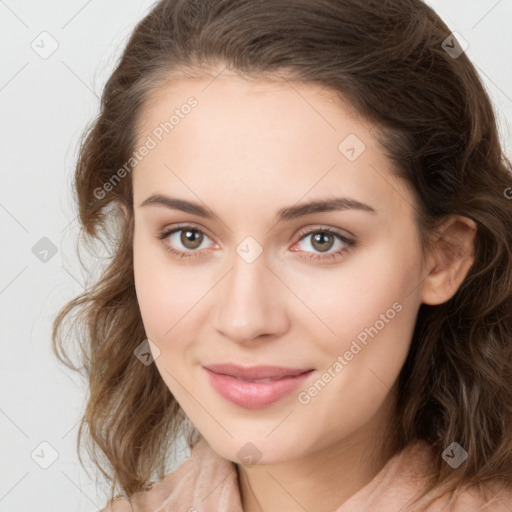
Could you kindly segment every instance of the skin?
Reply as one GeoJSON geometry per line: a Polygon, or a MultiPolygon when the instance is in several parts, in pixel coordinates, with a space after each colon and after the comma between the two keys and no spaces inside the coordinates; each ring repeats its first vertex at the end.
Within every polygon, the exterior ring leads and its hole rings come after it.
{"type": "Polygon", "coordinates": [[[226,71],[217,77],[183,78],[162,86],[146,105],[138,126],[138,145],[192,95],[199,103],[133,170],[135,228],[133,249],[136,291],[147,336],[160,351],[155,363],[164,381],[196,428],[219,455],[238,464],[244,511],[332,511],[372,480],[389,458],[382,433],[393,411],[397,379],[408,352],[420,303],[441,304],[456,292],[473,261],[474,222],[459,216],[449,217],[436,237],[436,247],[423,266],[411,192],[392,173],[392,167],[375,137],[375,128],[357,117],[349,105],[340,101],[328,89],[304,83],[288,83],[261,78],[244,79],[226,71]],[[223,399],[210,385],[202,365],[229,361],[244,365],[268,364],[316,370],[304,386],[273,404],[259,409],[245,409],[223,399]],[[298,392],[309,388],[349,347],[358,334],[374,324],[397,302],[402,308],[307,405],[298,402],[298,392]],[[351,197],[374,207],[376,214],[353,209],[317,213],[276,224],[273,217],[280,208],[333,195],[351,197]],[[139,206],[147,197],[157,193],[199,203],[217,213],[219,221],[157,205],[139,206]],[[345,246],[348,250],[335,261],[307,259],[309,254],[326,255],[312,243],[314,234],[327,226],[356,241],[351,249],[335,238],[323,246],[330,254],[345,246]],[[199,248],[184,245],[181,231],[160,241],[158,232],[184,222],[205,232],[199,248]],[[350,134],[354,134],[367,146],[356,160],[349,161],[337,146],[350,134]],[[237,246],[251,235],[263,251],[251,264],[237,254],[237,246]],[[251,467],[242,464],[237,454],[249,441],[257,447],[262,457],[251,467]],[[202,257],[176,258],[165,249],[165,241],[179,251],[202,252],[202,257]],[[457,241],[460,251],[450,251],[446,240],[457,241]]]}

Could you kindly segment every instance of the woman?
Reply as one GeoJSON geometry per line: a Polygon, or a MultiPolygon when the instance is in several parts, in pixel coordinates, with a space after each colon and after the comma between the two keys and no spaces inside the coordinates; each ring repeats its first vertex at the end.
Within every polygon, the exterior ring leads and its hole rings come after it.
{"type": "Polygon", "coordinates": [[[512,499],[512,240],[511,165],[502,152],[490,100],[461,45],[440,18],[420,0],[369,1],[243,0],[161,0],[137,26],[103,93],[101,112],[83,142],[74,180],[81,224],[87,238],[113,241],[111,258],[99,282],[64,307],[54,324],[55,353],[72,368],[59,332],[74,310],[90,392],[79,435],[89,431],[91,456],[123,497],[108,504],[105,510],[275,511],[444,510],[510,510],[512,499]],[[185,434],[192,456],[166,477],[169,452],[185,434]]]}

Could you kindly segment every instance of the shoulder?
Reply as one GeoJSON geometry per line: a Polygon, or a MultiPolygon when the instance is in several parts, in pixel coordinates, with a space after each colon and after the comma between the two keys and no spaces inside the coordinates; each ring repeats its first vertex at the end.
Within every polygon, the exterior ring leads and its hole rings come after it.
{"type": "MultiPolygon", "coordinates": [[[[412,511],[432,512],[512,512],[512,483],[496,478],[470,486],[466,485],[459,486],[452,494],[446,492],[447,484],[441,486],[433,490],[425,496],[425,500],[420,500],[419,505],[424,504],[412,511]]],[[[439,456],[433,447],[424,441],[420,441],[409,447],[404,453],[402,471],[402,476],[406,481],[409,477],[409,482],[418,490],[427,483],[427,476],[432,471],[434,457],[439,456]],[[415,476],[410,480],[411,473],[415,476]],[[407,477],[404,473],[408,473],[407,477]]]]}
{"type": "MultiPolygon", "coordinates": [[[[168,502],[176,493],[179,488],[181,488],[184,481],[183,476],[184,471],[183,469],[184,463],[177,470],[169,474],[162,480],[151,485],[149,489],[139,491],[133,495],[131,499],[124,497],[119,497],[111,500],[101,512],[149,512],[158,509],[168,502]]],[[[191,484],[188,478],[186,486],[191,484]]]]}
{"type": "MultiPolygon", "coordinates": [[[[508,512],[512,509],[512,485],[498,479],[494,479],[483,483],[469,487],[463,487],[456,492],[453,497],[445,499],[446,505],[446,510],[453,512],[508,512]]],[[[439,510],[433,506],[432,512],[439,510]]]]}
{"type": "Polygon", "coordinates": [[[409,445],[390,459],[386,465],[372,481],[346,502],[346,512],[354,510],[378,510],[410,512],[512,512],[512,486],[496,479],[479,485],[470,487],[466,486],[460,487],[451,495],[446,493],[447,485],[433,489],[420,499],[415,501],[425,490],[428,482],[428,478],[433,472],[435,457],[438,456],[436,450],[424,440],[420,440],[409,445]]]}
{"type": "Polygon", "coordinates": [[[132,512],[132,508],[128,501],[124,498],[116,498],[108,503],[105,508],[101,509],[101,512],[132,512]]]}
{"type": "Polygon", "coordinates": [[[219,456],[208,444],[204,438],[200,438],[192,449],[190,457],[175,470],[160,481],[152,484],[149,490],[139,491],[129,501],[126,497],[112,500],[101,512],[152,512],[156,510],[163,512],[178,510],[191,511],[209,510],[215,510],[221,503],[229,503],[233,511],[240,510],[237,473],[234,465],[229,461],[219,456]],[[198,499],[202,494],[207,497],[197,503],[198,499]]]}
{"type": "Polygon", "coordinates": [[[151,484],[147,490],[141,490],[134,494],[130,500],[125,497],[120,497],[112,499],[101,512],[141,512],[152,511],[158,509],[179,491],[180,488],[192,485],[194,479],[193,475],[191,459],[189,458],[174,471],[166,476],[161,480],[151,484]]]}
{"type": "Polygon", "coordinates": [[[193,480],[197,463],[197,458],[198,452],[204,451],[204,446],[200,440],[194,447],[189,457],[176,469],[172,472],[168,474],[160,481],[151,483],[148,488],[137,492],[129,499],[125,497],[121,497],[115,498],[109,502],[101,512],[141,512],[152,511],[163,505],[172,494],[183,485],[184,481],[189,486],[193,480]]]}

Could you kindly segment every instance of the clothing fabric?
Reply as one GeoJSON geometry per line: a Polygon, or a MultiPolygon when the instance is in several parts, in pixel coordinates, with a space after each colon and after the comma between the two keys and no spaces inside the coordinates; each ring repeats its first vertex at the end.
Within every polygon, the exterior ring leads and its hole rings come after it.
{"type": "MultiPolygon", "coordinates": [[[[436,501],[427,508],[420,505],[439,493],[434,490],[412,508],[408,505],[424,487],[425,480],[434,456],[434,451],[426,441],[419,441],[410,445],[390,459],[374,478],[333,512],[496,512],[512,512],[512,489],[501,484],[485,484],[490,491],[490,501],[486,502],[483,496],[472,488],[458,493],[450,499],[446,496],[436,501]]],[[[115,500],[101,512],[243,512],[236,465],[216,453],[202,436],[191,451],[190,457],[174,471],[159,482],[153,484],[150,490],[137,493],[132,499],[131,506],[126,499],[115,500]]]]}

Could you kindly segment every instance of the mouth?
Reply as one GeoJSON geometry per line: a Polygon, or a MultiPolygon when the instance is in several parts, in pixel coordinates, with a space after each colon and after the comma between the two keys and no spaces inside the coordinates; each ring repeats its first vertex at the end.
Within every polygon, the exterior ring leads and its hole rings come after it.
{"type": "Polygon", "coordinates": [[[287,367],[263,365],[258,366],[246,367],[229,363],[224,363],[220,364],[214,364],[203,367],[217,374],[225,375],[246,381],[263,381],[278,380],[284,378],[297,376],[313,369],[309,368],[287,368],[287,367]]]}
{"type": "Polygon", "coordinates": [[[210,383],[214,390],[225,399],[238,406],[249,409],[261,408],[272,404],[283,398],[302,384],[316,370],[304,368],[289,368],[274,366],[266,366],[244,367],[228,364],[202,366],[207,373],[210,383]]]}

